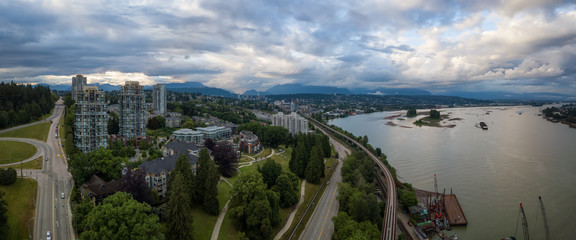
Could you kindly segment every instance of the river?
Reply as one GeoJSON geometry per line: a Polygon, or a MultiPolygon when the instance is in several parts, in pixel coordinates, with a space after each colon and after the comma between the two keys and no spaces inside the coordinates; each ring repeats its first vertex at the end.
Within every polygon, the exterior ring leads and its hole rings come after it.
{"type": "Polygon", "coordinates": [[[576,130],[563,124],[548,122],[538,115],[540,107],[512,107],[468,108],[440,109],[442,114],[450,113],[450,118],[461,118],[462,120],[448,121],[457,125],[453,128],[417,127],[413,123],[416,119],[383,119],[386,117],[407,112],[383,112],[354,116],[332,120],[328,123],[341,127],[357,136],[368,136],[370,145],[380,147],[387,156],[389,162],[397,171],[399,179],[421,189],[434,191],[434,175],[436,172],[439,191],[445,189],[448,194],[451,188],[457,196],[469,222],[467,226],[454,228],[448,235],[456,234],[461,239],[498,239],[516,234],[519,239],[523,239],[521,222],[518,226],[519,202],[523,203],[527,217],[531,239],[545,239],[543,219],[539,207],[538,196],[542,196],[553,239],[576,239],[576,130]],[[489,130],[483,130],[475,126],[481,121],[487,122],[489,130]],[[398,126],[386,125],[390,120],[398,126]]]}

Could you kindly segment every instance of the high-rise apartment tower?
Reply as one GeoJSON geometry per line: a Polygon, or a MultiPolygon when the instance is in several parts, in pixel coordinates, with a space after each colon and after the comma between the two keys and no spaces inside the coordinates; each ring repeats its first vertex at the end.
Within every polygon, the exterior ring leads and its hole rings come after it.
{"type": "Polygon", "coordinates": [[[78,91],[83,91],[83,87],[86,86],[87,82],[87,78],[82,75],[77,75],[74,77],[72,77],[72,84],[71,93],[72,97],[76,102],[77,98],[76,95],[78,91]]]}
{"type": "Polygon", "coordinates": [[[108,148],[107,139],[107,123],[108,117],[106,109],[105,96],[103,92],[98,90],[97,86],[85,86],[82,91],[76,92],[77,100],[75,106],[75,144],[82,152],[87,153],[103,147],[108,148]]]}
{"type": "Polygon", "coordinates": [[[126,81],[124,86],[122,86],[119,96],[120,111],[119,118],[119,132],[120,136],[125,137],[129,139],[139,137],[145,137],[145,114],[146,108],[145,99],[145,95],[143,91],[143,86],[139,85],[139,81],[126,81]]]}
{"type": "Polygon", "coordinates": [[[161,113],[162,114],[166,113],[167,106],[166,99],[166,90],[165,85],[161,84],[155,84],[153,88],[153,109],[161,113]]]}

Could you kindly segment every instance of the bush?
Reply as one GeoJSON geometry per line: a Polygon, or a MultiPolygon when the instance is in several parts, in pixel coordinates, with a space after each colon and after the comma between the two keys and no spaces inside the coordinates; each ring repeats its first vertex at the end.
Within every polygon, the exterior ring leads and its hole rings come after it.
{"type": "Polygon", "coordinates": [[[17,181],[17,174],[16,170],[12,168],[7,168],[9,169],[0,169],[0,185],[10,185],[17,181]]]}

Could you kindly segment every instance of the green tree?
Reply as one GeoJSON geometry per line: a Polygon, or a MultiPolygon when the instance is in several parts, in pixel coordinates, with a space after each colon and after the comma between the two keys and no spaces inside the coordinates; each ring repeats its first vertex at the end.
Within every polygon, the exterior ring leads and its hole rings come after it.
{"type": "Polygon", "coordinates": [[[219,211],[219,205],[217,197],[218,191],[217,186],[219,179],[219,175],[216,168],[215,163],[210,157],[207,148],[200,149],[199,158],[197,164],[196,163],[197,169],[196,184],[194,189],[198,202],[202,204],[204,210],[208,213],[212,215],[217,215],[219,211]]]}
{"type": "Polygon", "coordinates": [[[441,117],[440,112],[436,110],[430,110],[430,118],[433,119],[440,119],[441,117]]]}
{"type": "MultiPolygon", "coordinates": [[[[198,192],[194,190],[197,188],[194,180],[199,179],[193,175],[192,168],[188,157],[184,154],[180,154],[177,160],[174,168],[172,172],[169,177],[169,183],[168,187],[169,195],[173,193],[172,189],[177,189],[173,185],[176,176],[179,175],[183,178],[183,186],[179,186],[181,190],[185,192],[187,197],[189,197],[187,200],[188,205],[191,209],[192,205],[193,207],[193,203],[198,197],[201,201],[203,196],[197,196],[198,192]]],[[[201,203],[200,201],[197,202],[201,203]]]]}
{"type": "Polygon", "coordinates": [[[358,191],[353,193],[349,200],[349,204],[348,211],[349,215],[357,222],[370,221],[375,224],[379,224],[381,221],[379,205],[377,201],[376,196],[372,193],[367,194],[363,192],[358,191]]]}
{"type": "Polygon", "coordinates": [[[303,178],[305,177],[305,170],[307,166],[308,162],[308,155],[306,151],[305,143],[303,142],[298,142],[297,146],[296,147],[293,151],[295,151],[294,158],[290,160],[289,165],[291,171],[295,173],[298,177],[303,178]]]}
{"type": "Polygon", "coordinates": [[[286,208],[292,206],[298,202],[300,197],[299,184],[299,179],[294,173],[285,171],[280,174],[276,180],[276,185],[271,189],[279,194],[280,200],[279,206],[282,208],[286,208]]]}
{"type": "Polygon", "coordinates": [[[189,119],[190,120],[186,120],[182,125],[182,128],[195,129],[194,121],[189,119]]]}
{"type": "Polygon", "coordinates": [[[281,144],[287,143],[290,135],[288,130],[285,128],[278,126],[263,126],[259,132],[260,137],[262,142],[263,143],[270,146],[274,148],[276,148],[281,144]]]}
{"type": "Polygon", "coordinates": [[[148,204],[135,201],[130,194],[122,192],[118,192],[104,199],[102,204],[95,207],[86,215],[84,226],[84,231],[80,236],[81,239],[164,239],[163,235],[160,231],[160,224],[157,216],[151,214],[151,208],[148,204]]]}
{"type": "Polygon", "coordinates": [[[186,187],[186,181],[181,173],[175,171],[172,183],[170,185],[170,194],[166,210],[166,222],[167,232],[166,238],[169,240],[193,240],[193,221],[190,203],[190,199],[186,187]]]}
{"type": "Polygon", "coordinates": [[[407,117],[413,117],[417,116],[417,112],[416,109],[409,109],[407,112],[407,117]]]}
{"type": "Polygon", "coordinates": [[[269,193],[272,191],[267,189],[266,184],[263,182],[261,174],[257,172],[247,172],[240,175],[232,190],[232,198],[230,201],[230,215],[233,220],[235,225],[240,231],[244,231],[249,239],[266,239],[272,233],[272,228],[280,222],[277,211],[277,197],[276,193],[269,193]]]}
{"type": "Polygon", "coordinates": [[[276,181],[278,177],[282,172],[282,167],[280,164],[269,158],[265,162],[262,166],[262,167],[258,166],[258,171],[262,174],[264,183],[266,183],[269,189],[276,184],[276,181]]]}
{"type": "Polygon", "coordinates": [[[73,210],[72,220],[72,224],[75,230],[80,234],[84,231],[85,228],[84,223],[85,225],[85,220],[87,216],[92,210],[94,206],[92,202],[89,198],[85,198],[80,202],[73,205],[74,211],[73,210]]]}
{"type": "Polygon", "coordinates": [[[359,223],[352,219],[347,213],[339,211],[337,216],[332,219],[334,223],[334,227],[335,231],[333,235],[333,239],[342,240],[356,239],[371,240],[375,240],[380,238],[380,232],[377,226],[368,221],[366,221],[359,223]]]}
{"type": "Polygon", "coordinates": [[[322,171],[325,171],[322,167],[322,165],[323,159],[320,159],[318,154],[318,150],[316,146],[315,145],[312,149],[310,162],[308,164],[305,170],[305,176],[307,181],[311,183],[316,184],[320,183],[320,180],[322,176],[322,171]]]}
{"type": "Polygon", "coordinates": [[[100,149],[89,154],[89,159],[91,163],[95,173],[98,173],[104,180],[109,181],[115,179],[120,179],[122,171],[123,168],[122,163],[128,162],[126,161],[128,160],[122,157],[117,157],[113,155],[111,150],[103,149],[105,148],[100,148],[100,149]]]}
{"type": "Polygon", "coordinates": [[[115,112],[111,111],[110,110],[107,126],[108,130],[108,134],[118,134],[119,132],[119,118],[117,114],[115,112]]]}
{"type": "Polygon", "coordinates": [[[330,138],[326,135],[322,135],[321,137],[322,149],[324,154],[324,158],[328,158],[331,157],[331,149],[329,139],[330,138]]]}
{"type": "Polygon", "coordinates": [[[5,111],[0,111],[0,129],[3,128],[5,128],[9,126],[9,122],[8,115],[5,111]]]}
{"type": "Polygon", "coordinates": [[[8,218],[7,214],[8,210],[8,204],[4,198],[3,197],[5,193],[1,191],[0,192],[0,240],[8,239],[6,237],[8,234],[9,227],[8,222],[8,218]]]}

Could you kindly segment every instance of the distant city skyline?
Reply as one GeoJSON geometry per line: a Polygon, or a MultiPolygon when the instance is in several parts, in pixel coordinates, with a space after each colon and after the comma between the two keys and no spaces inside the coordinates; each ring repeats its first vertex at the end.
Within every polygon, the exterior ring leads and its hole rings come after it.
{"type": "Polygon", "coordinates": [[[576,3],[572,1],[524,0],[496,1],[415,0],[393,1],[224,1],[220,0],[180,2],[129,1],[125,2],[56,0],[50,1],[23,1],[10,0],[0,2],[0,81],[51,85],[68,84],[75,74],[85,75],[88,84],[122,85],[126,81],[139,81],[141,86],[177,82],[197,82],[238,93],[253,89],[263,91],[275,85],[292,83],[347,88],[419,88],[438,94],[448,91],[506,91],[518,93],[548,92],[576,95],[576,3]]]}

